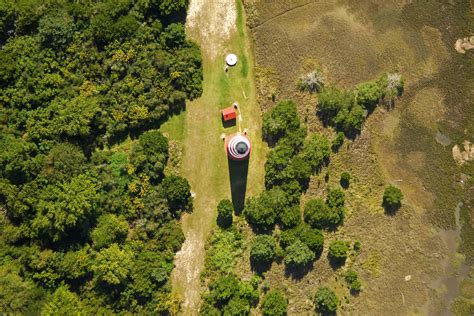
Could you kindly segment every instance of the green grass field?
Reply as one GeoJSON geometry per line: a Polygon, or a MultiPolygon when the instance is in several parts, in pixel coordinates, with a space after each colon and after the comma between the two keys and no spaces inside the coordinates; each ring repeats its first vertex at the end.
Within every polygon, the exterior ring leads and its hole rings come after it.
{"type": "MultiPolygon", "coordinates": [[[[256,102],[253,67],[254,63],[250,44],[245,27],[242,4],[238,1],[237,29],[223,45],[223,49],[216,54],[217,58],[213,58],[202,45],[204,80],[203,85],[203,94],[200,98],[188,103],[185,113],[174,117],[162,126],[162,130],[168,134],[170,139],[182,142],[183,147],[182,168],[181,172],[191,183],[192,191],[196,194],[193,213],[185,216],[182,221],[187,240],[177,258],[173,278],[174,291],[183,301],[183,314],[195,313],[199,305],[200,285],[199,275],[203,265],[205,254],[204,245],[215,225],[216,207],[219,200],[231,197],[230,190],[229,168],[223,142],[220,136],[223,132],[228,135],[237,131],[237,125],[226,129],[222,126],[220,109],[230,106],[235,100],[239,103],[242,119],[242,129],[247,128],[252,144],[252,150],[248,170],[247,197],[263,190],[263,168],[266,150],[261,138],[261,114],[256,102]],[[224,71],[225,57],[228,52],[234,52],[239,58],[238,64],[227,72],[224,71]]],[[[191,28],[189,32],[194,41],[202,44],[201,39],[191,28]]]]}

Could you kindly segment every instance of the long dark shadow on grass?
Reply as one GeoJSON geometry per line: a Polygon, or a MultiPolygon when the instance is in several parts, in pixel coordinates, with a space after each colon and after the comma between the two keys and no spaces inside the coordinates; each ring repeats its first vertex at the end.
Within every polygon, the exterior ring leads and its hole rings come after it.
{"type": "Polygon", "coordinates": [[[228,159],[229,175],[230,179],[231,193],[232,201],[235,212],[238,216],[242,212],[245,202],[246,191],[247,181],[248,172],[249,160],[239,161],[235,161],[228,159]]]}

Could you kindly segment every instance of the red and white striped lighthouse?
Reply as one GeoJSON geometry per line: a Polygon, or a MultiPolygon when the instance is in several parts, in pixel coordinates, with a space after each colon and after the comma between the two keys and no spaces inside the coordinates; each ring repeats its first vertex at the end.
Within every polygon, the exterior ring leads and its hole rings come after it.
{"type": "Polygon", "coordinates": [[[226,149],[228,158],[234,160],[239,161],[248,159],[251,151],[251,143],[249,139],[246,134],[242,134],[238,133],[233,135],[226,139],[226,149]]]}

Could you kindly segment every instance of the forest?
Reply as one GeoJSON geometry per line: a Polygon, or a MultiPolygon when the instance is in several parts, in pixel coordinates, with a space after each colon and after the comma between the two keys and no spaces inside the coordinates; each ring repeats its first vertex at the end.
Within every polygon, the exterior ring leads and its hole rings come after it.
{"type": "Polygon", "coordinates": [[[178,220],[183,212],[192,212],[193,203],[188,181],[181,176],[163,173],[169,157],[168,140],[157,128],[172,115],[184,110],[186,100],[201,96],[202,68],[199,47],[185,38],[184,25],[187,0],[159,0],[142,1],[124,0],[84,1],[48,0],[8,0],[0,2],[0,172],[0,314],[50,314],[170,313],[178,309],[180,303],[171,294],[170,276],[174,255],[181,247],[184,236],[178,220]]]}

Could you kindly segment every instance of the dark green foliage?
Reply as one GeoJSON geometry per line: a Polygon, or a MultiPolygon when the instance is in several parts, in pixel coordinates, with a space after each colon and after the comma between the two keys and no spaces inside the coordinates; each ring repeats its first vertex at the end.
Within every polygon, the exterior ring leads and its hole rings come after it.
{"type": "Polygon", "coordinates": [[[356,97],[357,102],[370,112],[374,110],[376,106],[380,103],[384,95],[384,89],[383,82],[380,82],[380,80],[371,81],[365,82],[357,86],[355,91],[356,97]]]}
{"type": "Polygon", "coordinates": [[[331,314],[335,314],[337,310],[339,304],[339,300],[333,290],[328,287],[324,286],[318,289],[316,293],[315,300],[314,300],[316,307],[317,311],[324,314],[327,313],[331,314]]]}
{"type": "Polygon", "coordinates": [[[285,264],[289,267],[298,269],[303,268],[313,261],[315,259],[315,255],[313,251],[311,251],[309,247],[304,243],[298,239],[286,248],[285,252],[286,252],[284,260],[285,264]]]}
{"type": "Polygon", "coordinates": [[[301,223],[301,218],[299,205],[295,205],[287,207],[283,208],[283,209],[279,215],[279,222],[281,227],[285,229],[291,228],[297,226],[301,223]]]}
{"type": "Polygon", "coordinates": [[[332,142],[332,150],[336,152],[337,152],[342,145],[344,141],[345,137],[343,132],[337,132],[335,139],[332,142]]]}
{"type": "Polygon", "coordinates": [[[91,235],[92,240],[95,248],[99,249],[101,248],[110,246],[113,243],[120,243],[124,241],[127,235],[128,231],[128,224],[124,217],[119,217],[113,214],[105,214],[99,217],[97,227],[92,230],[91,235]]]}
{"type": "Polygon", "coordinates": [[[344,206],[345,200],[345,196],[344,192],[340,189],[333,189],[329,191],[327,198],[327,205],[331,208],[340,208],[344,206]]]}
{"type": "Polygon", "coordinates": [[[349,269],[345,274],[345,280],[349,286],[350,290],[355,293],[360,292],[362,285],[359,277],[356,271],[349,269]]]}
{"type": "Polygon", "coordinates": [[[217,222],[220,227],[225,228],[226,228],[232,225],[233,214],[234,212],[233,206],[231,201],[227,199],[226,199],[219,201],[217,208],[218,213],[217,222]]]}
{"type": "Polygon", "coordinates": [[[251,247],[250,255],[250,259],[256,264],[261,264],[266,265],[271,263],[275,257],[276,253],[275,248],[276,250],[276,245],[275,241],[273,237],[269,235],[258,235],[254,240],[251,247]]]}
{"type": "Polygon", "coordinates": [[[297,130],[300,126],[300,122],[297,111],[295,102],[289,101],[282,101],[277,104],[273,109],[265,113],[263,117],[263,124],[262,129],[264,138],[273,143],[275,143],[281,138],[291,131],[297,130]]]}
{"type": "Polygon", "coordinates": [[[38,34],[41,41],[43,45],[53,48],[58,49],[62,49],[66,47],[72,40],[74,35],[75,27],[74,23],[73,18],[66,13],[59,11],[54,14],[45,16],[40,20],[38,30],[38,34]]]}
{"type": "Polygon", "coordinates": [[[347,172],[343,172],[341,175],[340,179],[340,183],[342,187],[347,189],[349,186],[351,177],[349,173],[347,172]]]}
{"type": "Polygon", "coordinates": [[[242,298],[237,297],[230,300],[226,306],[224,307],[223,314],[224,316],[243,315],[249,315],[250,311],[250,305],[248,301],[242,298]]]}
{"type": "Polygon", "coordinates": [[[175,211],[179,217],[179,210],[187,210],[192,208],[192,199],[190,190],[191,188],[188,181],[184,178],[179,176],[174,175],[170,175],[163,180],[162,184],[164,191],[165,196],[168,201],[171,210],[175,211]]]}
{"type": "Polygon", "coordinates": [[[169,313],[171,299],[169,276],[173,267],[172,259],[184,240],[183,232],[176,219],[183,209],[190,209],[192,202],[187,181],[174,175],[164,180],[163,171],[168,159],[168,140],[155,129],[171,114],[183,110],[187,100],[201,95],[202,68],[199,48],[186,39],[182,21],[187,1],[182,0],[120,1],[64,1],[6,0],[0,2],[0,145],[0,207],[6,217],[0,223],[0,314],[140,314],[169,313]]]}
{"type": "Polygon", "coordinates": [[[383,206],[389,211],[394,211],[398,209],[401,205],[401,202],[403,198],[403,195],[400,189],[392,185],[391,185],[387,187],[386,188],[383,195],[383,206]]]}
{"type": "Polygon", "coordinates": [[[154,180],[158,180],[162,177],[164,168],[168,159],[168,142],[167,138],[163,136],[161,132],[157,130],[151,130],[141,135],[138,143],[134,147],[130,159],[131,164],[135,167],[138,173],[144,173],[154,180]]]}
{"type": "Polygon", "coordinates": [[[324,238],[321,232],[321,231],[312,228],[306,225],[300,225],[296,230],[296,234],[299,239],[300,240],[305,244],[316,254],[320,253],[322,251],[324,243],[324,238]]]}
{"type": "Polygon", "coordinates": [[[288,301],[284,295],[280,292],[275,290],[270,290],[272,291],[267,292],[263,298],[262,303],[262,314],[270,316],[281,316],[286,315],[288,306],[288,301]]]}
{"type": "Polygon", "coordinates": [[[275,225],[279,211],[289,206],[289,200],[285,193],[279,188],[273,188],[273,189],[265,191],[257,197],[252,197],[247,200],[243,213],[248,222],[257,229],[264,230],[271,230],[275,225]]]}
{"type": "Polygon", "coordinates": [[[340,240],[336,240],[332,242],[331,243],[329,247],[329,253],[328,253],[330,260],[334,263],[339,264],[344,263],[349,253],[349,247],[347,243],[347,242],[340,240]]]}
{"type": "Polygon", "coordinates": [[[314,199],[307,201],[304,207],[304,219],[311,227],[318,228],[333,228],[339,224],[340,224],[343,219],[343,214],[341,213],[342,207],[331,207],[322,200],[320,199],[314,199]]]}
{"type": "Polygon", "coordinates": [[[331,152],[330,148],[330,144],[328,140],[324,135],[320,134],[314,134],[305,142],[302,154],[302,156],[305,162],[314,170],[318,169],[329,157],[331,152]]]}

